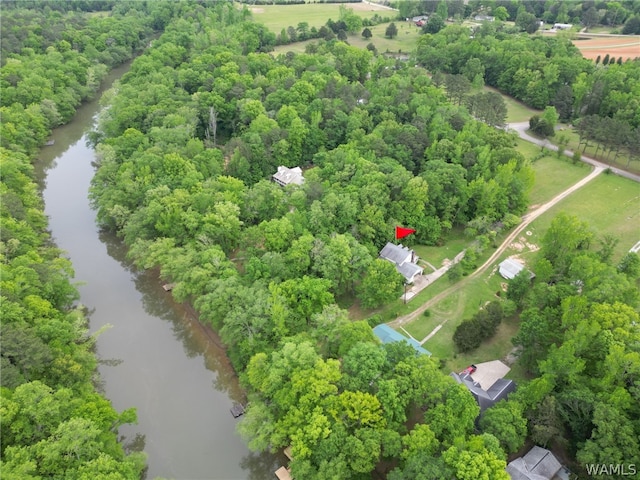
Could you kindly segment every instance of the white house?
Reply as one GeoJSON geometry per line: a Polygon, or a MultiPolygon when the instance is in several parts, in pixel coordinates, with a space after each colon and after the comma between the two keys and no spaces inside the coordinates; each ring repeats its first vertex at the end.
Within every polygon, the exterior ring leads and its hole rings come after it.
{"type": "Polygon", "coordinates": [[[272,177],[273,181],[284,187],[285,185],[293,184],[302,185],[304,181],[301,168],[299,167],[290,168],[283,166],[279,166],[277,172],[272,177]]]}

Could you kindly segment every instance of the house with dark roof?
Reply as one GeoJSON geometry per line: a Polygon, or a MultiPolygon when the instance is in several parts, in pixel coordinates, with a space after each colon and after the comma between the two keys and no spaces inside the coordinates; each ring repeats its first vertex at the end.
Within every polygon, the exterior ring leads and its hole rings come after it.
{"type": "Polygon", "coordinates": [[[516,386],[512,380],[502,378],[511,369],[498,360],[495,361],[475,364],[476,370],[472,373],[467,371],[459,373],[452,373],[450,374],[457,382],[466,386],[477,402],[480,407],[481,414],[485,410],[501,400],[506,399],[509,394],[515,390],[516,386]]]}
{"type": "Polygon", "coordinates": [[[509,463],[506,469],[512,480],[568,480],[570,472],[564,467],[560,463],[556,458],[551,451],[535,445],[524,457],[520,457],[509,463]]]}
{"type": "Polygon", "coordinates": [[[400,244],[396,245],[390,242],[380,251],[379,257],[394,263],[398,272],[404,277],[407,284],[413,283],[417,275],[422,275],[424,269],[417,265],[418,258],[414,251],[400,244]]]}
{"type": "Polygon", "coordinates": [[[281,186],[286,186],[290,184],[294,184],[301,185],[304,183],[304,178],[300,167],[289,168],[284,166],[278,166],[278,171],[272,176],[272,180],[277,183],[281,186]]]}
{"type": "Polygon", "coordinates": [[[412,338],[408,338],[398,332],[386,324],[381,324],[373,328],[374,334],[385,344],[394,342],[403,341],[411,345],[419,354],[431,355],[430,352],[422,347],[419,342],[412,338]]]}

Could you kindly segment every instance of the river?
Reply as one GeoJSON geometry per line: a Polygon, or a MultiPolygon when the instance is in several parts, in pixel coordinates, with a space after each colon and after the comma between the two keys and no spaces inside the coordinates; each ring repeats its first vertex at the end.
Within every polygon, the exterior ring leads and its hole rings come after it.
{"type": "MultiPolygon", "coordinates": [[[[120,427],[122,440],[128,450],[144,450],[148,456],[147,479],[159,477],[180,480],[209,479],[213,480],[272,479],[283,457],[251,453],[235,431],[237,421],[229,412],[234,402],[242,400],[242,393],[234,373],[216,335],[196,321],[188,308],[173,301],[170,294],[164,291],[155,271],[137,271],[126,258],[126,248],[113,234],[99,231],[88,198],[88,190],[94,171],[95,152],[86,145],[86,134],[93,127],[100,107],[97,99],[82,106],[72,121],[53,132],[54,145],[43,148],[35,167],[42,191],[53,240],[72,262],[82,304],[89,310],[90,330],[94,332],[105,326],[110,326],[99,336],[96,347],[102,391],[118,411],[133,407],[137,409],[138,425],[120,427]]],[[[102,87],[107,88],[128,70],[128,64],[112,71],[102,87]]]]}

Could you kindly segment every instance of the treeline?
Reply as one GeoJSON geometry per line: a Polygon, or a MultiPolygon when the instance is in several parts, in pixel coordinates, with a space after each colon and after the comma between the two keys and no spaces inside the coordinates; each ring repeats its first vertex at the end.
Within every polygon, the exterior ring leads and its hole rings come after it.
{"type": "Polygon", "coordinates": [[[514,21],[518,30],[533,33],[538,29],[540,21],[552,25],[556,23],[579,25],[589,28],[597,26],[622,27],[621,31],[615,33],[636,34],[640,31],[640,5],[633,0],[615,1],[583,1],[569,2],[558,0],[542,2],[534,0],[515,1],[507,0],[473,0],[466,2],[459,0],[436,1],[426,0],[401,0],[386,3],[398,9],[400,19],[409,18],[419,15],[436,13],[443,21],[448,18],[461,19],[472,17],[478,14],[493,17],[498,21],[514,21]],[[443,10],[437,11],[442,4],[447,7],[443,10]]]}
{"type": "Polygon", "coordinates": [[[130,57],[150,30],[149,19],[142,12],[132,11],[125,15],[105,13],[100,19],[88,20],[82,14],[67,16],[46,9],[49,2],[38,2],[38,10],[3,10],[3,48],[7,29],[16,33],[23,18],[29,26],[41,21],[53,31],[34,30],[27,37],[15,36],[11,40],[14,53],[9,53],[1,72],[3,97],[2,145],[0,149],[1,182],[0,301],[1,342],[0,433],[2,439],[0,462],[3,479],[45,478],[102,478],[125,479],[140,478],[145,465],[144,453],[126,455],[118,441],[117,431],[120,425],[137,421],[134,409],[118,413],[95,389],[96,359],[94,355],[94,337],[88,334],[88,323],[83,311],[75,305],[79,294],[70,281],[73,273],[71,264],[51,242],[29,155],[34,154],[53,127],[69,119],[80,102],[95,93],[108,66],[99,62],[106,58],[123,60],[130,57]],[[95,37],[111,39],[96,57],[90,48],[80,52],[64,36],[74,34],[78,39],[89,38],[89,28],[96,28],[95,37]],[[72,19],[78,30],[63,26],[62,18],[72,19]]]}
{"type": "Polygon", "coordinates": [[[595,156],[602,150],[603,155],[606,151],[606,158],[608,161],[613,153],[613,163],[622,154],[625,149],[628,154],[628,159],[627,166],[633,160],[640,161],[640,126],[632,130],[627,122],[608,117],[601,117],[597,115],[588,115],[579,119],[576,123],[576,131],[579,136],[579,147],[583,145],[583,152],[590,146],[591,142],[596,144],[595,156]]]}
{"type": "MultiPolygon", "coordinates": [[[[597,115],[601,117],[609,117],[624,127],[624,132],[632,132],[640,126],[638,98],[640,94],[640,61],[634,61],[598,66],[583,58],[568,38],[519,35],[507,35],[495,30],[494,26],[485,22],[471,39],[469,29],[458,26],[451,26],[434,35],[425,35],[420,38],[416,54],[419,62],[431,71],[463,75],[483,81],[535,108],[542,109],[550,105],[555,107],[561,121],[572,121],[582,116],[597,115]]],[[[622,139],[619,145],[627,148],[631,158],[637,155],[634,144],[622,139]]]]}
{"type": "Polygon", "coordinates": [[[319,29],[314,26],[310,27],[307,21],[298,23],[296,27],[290,26],[286,29],[282,29],[276,38],[276,45],[288,44],[311,39],[322,39],[328,41],[335,39],[346,41],[348,34],[356,34],[364,27],[371,26],[390,21],[390,17],[383,17],[376,13],[372,18],[362,18],[351,9],[340,4],[339,11],[339,17],[338,22],[330,19],[322,26],[319,29]]]}
{"type": "Polygon", "coordinates": [[[518,362],[537,378],[521,386],[509,403],[515,402],[514,408],[523,410],[528,422],[529,437],[537,444],[565,449],[577,461],[569,468],[579,474],[589,464],[611,463],[632,464],[640,462],[640,354],[637,349],[640,338],[640,321],[637,310],[640,298],[637,281],[640,277],[640,256],[630,251],[618,261],[613,262],[612,253],[618,240],[609,236],[597,240],[586,224],[571,216],[562,213],[551,224],[543,239],[539,256],[532,267],[536,277],[532,287],[527,275],[521,275],[510,281],[507,296],[519,304],[521,321],[520,330],[512,342],[522,348],[518,362]]]}
{"type": "Polygon", "coordinates": [[[294,478],[357,478],[378,469],[397,478],[415,478],[415,471],[428,469],[434,478],[506,478],[504,453],[493,435],[477,435],[473,425],[479,409],[465,388],[438,372],[437,363],[404,345],[380,347],[366,321],[351,322],[335,302],[359,300],[363,306],[374,307],[398,298],[403,280],[390,263],[377,259],[380,248],[393,237],[394,224],[407,224],[418,230],[418,240],[436,244],[453,225],[469,225],[488,236],[509,213],[524,213],[533,173],[529,164],[514,148],[514,136],[473,120],[464,107],[451,105],[422,69],[399,64],[334,40],[311,45],[307,53],[275,57],[259,52],[268,36],[261,26],[244,21],[247,11],[216,3],[175,20],[122,79],[96,131],[99,167],[90,192],[101,224],[116,231],[130,247],[130,256],[143,268],[159,267],[162,278],[175,283],[172,293],[178,301],[192,300],[202,320],[217,329],[228,348],[228,355],[250,394],[250,405],[240,428],[254,450],[292,446],[294,478]],[[282,188],[269,180],[279,165],[303,167],[305,183],[282,188]]]}

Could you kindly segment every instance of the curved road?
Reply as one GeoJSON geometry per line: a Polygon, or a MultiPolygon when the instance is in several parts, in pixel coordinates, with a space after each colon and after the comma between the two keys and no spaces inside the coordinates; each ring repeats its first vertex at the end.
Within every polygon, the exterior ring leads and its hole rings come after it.
{"type": "MultiPolygon", "coordinates": [[[[407,315],[399,317],[388,324],[393,327],[399,327],[412,321],[430,307],[434,305],[447,296],[465,286],[467,282],[481,274],[504,252],[515,238],[532,222],[566,197],[586,184],[595,178],[605,170],[606,166],[595,166],[593,171],[587,176],[557,195],[549,201],[522,217],[522,221],[516,229],[508,235],[502,243],[489,258],[477,269],[469,276],[435,296],[423,304],[414,311],[407,315]]],[[[433,332],[420,342],[422,344],[428,340],[432,334],[439,330],[444,322],[435,328],[433,332]]]]}
{"type": "MultiPolygon", "coordinates": [[[[607,169],[616,174],[640,183],[640,176],[614,167],[586,156],[581,155],[582,161],[594,166],[593,171],[588,175],[547,202],[531,212],[522,217],[522,221],[514,231],[510,233],[492,255],[476,270],[472,274],[428,300],[410,314],[396,318],[387,324],[395,328],[401,327],[414,320],[426,310],[451,294],[464,287],[468,281],[482,274],[508,247],[515,238],[531,223],[541,215],[572,193],[585,185],[607,169]]],[[[551,150],[557,151],[558,147],[552,144],[548,140],[536,138],[527,133],[529,122],[508,123],[505,129],[515,131],[522,139],[551,150]]],[[[421,345],[437,333],[447,320],[435,327],[433,331],[420,341],[421,345]]],[[[566,155],[572,156],[573,152],[569,150],[565,150],[566,155]]]]}
{"type": "MultiPolygon", "coordinates": [[[[532,136],[527,133],[529,126],[529,122],[520,122],[516,123],[511,123],[507,124],[506,129],[516,131],[520,138],[551,150],[557,151],[558,147],[552,144],[546,139],[540,139],[532,136]]],[[[628,178],[637,182],[640,182],[640,175],[634,174],[611,166],[607,164],[583,155],[581,157],[583,162],[605,169],[610,169],[612,173],[628,178]]],[[[565,155],[571,157],[574,153],[569,150],[565,150],[565,155]]]]}

